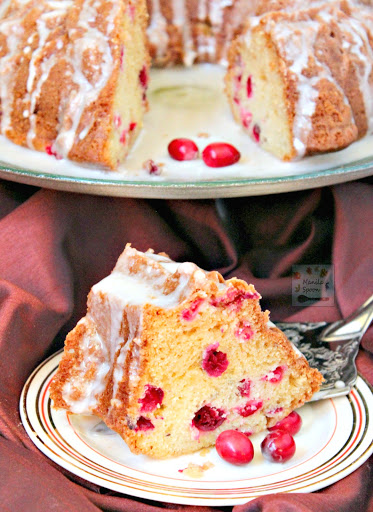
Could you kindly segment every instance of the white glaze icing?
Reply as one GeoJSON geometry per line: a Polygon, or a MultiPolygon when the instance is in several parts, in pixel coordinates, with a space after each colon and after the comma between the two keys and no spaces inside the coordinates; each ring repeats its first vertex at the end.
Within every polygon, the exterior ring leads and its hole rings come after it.
{"type": "Polygon", "coordinates": [[[79,366],[75,369],[74,378],[66,381],[62,390],[62,396],[65,401],[73,413],[90,413],[97,405],[97,397],[104,391],[106,384],[106,377],[111,367],[110,355],[105,344],[95,329],[91,330],[93,325],[85,316],[77,325],[86,325],[89,330],[81,337],[79,347],[82,353],[82,360],[79,366]],[[86,374],[89,369],[94,367],[96,369],[94,378],[86,379],[86,374]],[[79,397],[77,400],[73,393],[79,390],[79,397]]]}

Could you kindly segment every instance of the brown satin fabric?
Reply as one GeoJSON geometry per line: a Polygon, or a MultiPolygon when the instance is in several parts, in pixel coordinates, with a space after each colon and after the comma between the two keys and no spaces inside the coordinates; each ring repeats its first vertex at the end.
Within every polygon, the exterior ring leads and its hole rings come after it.
{"type": "MultiPolygon", "coordinates": [[[[127,242],[140,250],[166,251],[176,261],[190,260],[208,270],[217,269],[227,277],[237,276],[253,283],[263,296],[262,307],[270,309],[273,320],[332,321],[348,315],[373,293],[373,184],[366,180],[322,189],[278,195],[232,199],[184,201],[122,199],[63,193],[0,182],[0,505],[1,510],[92,512],[100,510],[153,512],[162,509],[195,512],[218,510],[232,511],[232,507],[219,508],[193,507],[151,502],[117,494],[82,480],[60,468],[37,451],[21,425],[18,410],[19,395],[27,377],[39,362],[62,346],[65,335],[85,312],[86,296],[91,286],[109,273],[127,242]],[[330,264],[335,264],[335,307],[291,307],[291,265],[296,264],[330,264]]],[[[373,511],[371,461],[367,462],[350,476],[317,493],[268,495],[234,508],[234,512],[316,512],[373,511]]],[[[359,370],[373,385],[373,328],[364,337],[358,359],[359,370]]]]}

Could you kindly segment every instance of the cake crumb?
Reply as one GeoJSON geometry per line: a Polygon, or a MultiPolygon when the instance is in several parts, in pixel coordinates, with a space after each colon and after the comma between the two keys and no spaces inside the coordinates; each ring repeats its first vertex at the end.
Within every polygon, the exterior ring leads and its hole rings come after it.
{"type": "Polygon", "coordinates": [[[152,160],[153,159],[149,159],[144,162],[143,163],[143,169],[145,169],[149,174],[156,175],[160,175],[162,171],[162,167],[164,167],[164,163],[157,163],[152,160]]]}
{"type": "Polygon", "coordinates": [[[199,451],[199,455],[203,457],[204,457],[210,453],[211,449],[211,447],[205,447],[207,448],[203,448],[199,451]]]}
{"type": "Polygon", "coordinates": [[[202,138],[208,138],[210,135],[206,132],[201,132],[197,134],[197,137],[202,138]]]}
{"type": "Polygon", "coordinates": [[[183,473],[187,476],[193,478],[199,478],[203,477],[205,472],[209,469],[213,467],[214,467],[214,463],[208,462],[206,464],[200,465],[192,463],[188,464],[187,468],[179,470],[177,470],[181,473],[183,473]]]}

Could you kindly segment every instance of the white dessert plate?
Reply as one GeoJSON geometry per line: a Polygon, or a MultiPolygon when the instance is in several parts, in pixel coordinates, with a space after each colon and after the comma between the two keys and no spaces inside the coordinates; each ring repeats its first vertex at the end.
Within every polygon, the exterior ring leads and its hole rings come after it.
{"type": "Polygon", "coordinates": [[[241,504],[261,495],[282,492],[309,492],[321,489],[343,478],[358,468],[373,451],[373,426],[370,416],[373,406],[373,394],[367,383],[359,376],[355,387],[348,396],[308,403],[299,410],[303,421],[302,429],[295,437],[297,448],[295,456],[287,463],[278,464],[265,461],[260,451],[260,443],[265,434],[252,435],[255,455],[251,463],[244,466],[233,466],[219,458],[214,448],[168,460],[158,460],[132,454],[120,436],[110,430],[96,416],[71,415],[63,411],[53,411],[48,389],[63,352],[59,352],[45,361],[32,373],[24,387],[20,403],[21,418],[27,433],[38,448],[56,463],[78,476],[97,485],[125,494],[151,500],[193,505],[223,506],[241,504]],[[196,469],[192,470],[190,464],[208,468],[195,475],[196,469]],[[189,467],[187,471],[179,471],[189,467]]]}
{"type": "Polygon", "coordinates": [[[117,172],[109,172],[77,165],[64,159],[60,160],[46,154],[17,146],[0,135],[0,178],[53,189],[110,196],[154,198],[179,198],[188,199],[244,196],[268,194],[307,189],[354,180],[373,174],[373,135],[365,138],[338,152],[305,158],[296,162],[284,163],[261,150],[233,120],[223,89],[224,68],[215,65],[203,64],[188,68],[180,67],[151,71],[149,94],[150,110],[145,116],[144,127],[129,156],[117,172]],[[217,169],[207,167],[201,159],[188,162],[179,162],[170,158],[167,151],[168,142],[177,137],[188,137],[193,139],[201,151],[210,142],[222,141],[231,143],[241,151],[241,160],[235,165],[217,169]],[[160,176],[150,175],[143,167],[144,162],[150,159],[163,166],[160,176]]]}

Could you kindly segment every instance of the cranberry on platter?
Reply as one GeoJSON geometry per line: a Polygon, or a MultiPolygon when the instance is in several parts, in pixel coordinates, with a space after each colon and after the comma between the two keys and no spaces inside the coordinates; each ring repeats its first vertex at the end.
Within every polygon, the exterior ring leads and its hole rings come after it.
{"type": "Polygon", "coordinates": [[[302,425],[302,420],[299,414],[295,410],[289,414],[289,415],[278,422],[272,427],[267,428],[270,431],[281,430],[287,432],[292,436],[299,432],[302,425]]]}
{"type": "Polygon", "coordinates": [[[292,436],[288,433],[284,431],[280,430],[275,430],[277,431],[270,432],[264,439],[261,444],[261,450],[264,457],[268,460],[272,462],[279,462],[283,463],[291,459],[295,453],[296,447],[295,442],[292,436]]]}
{"type": "Polygon", "coordinates": [[[220,143],[219,142],[210,144],[202,151],[202,157],[204,162],[207,166],[216,168],[221,167],[229,166],[235,164],[239,160],[241,156],[239,151],[235,147],[230,144],[226,143],[220,143]]]}
{"type": "Polygon", "coordinates": [[[221,458],[230,463],[236,465],[241,465],[248,464],[253,459],[254,451],[252,443],[248,436],[241,432],[234,430],[226,430],[219,434],[216,440],[216,448],[217,452],[221,458]]]}
{"type": "Polygon", "coordinates": [[[196,144],[190,139],[184,138],[178,138],[171,141],[168,146],[168,151],[171,157],[176,160],[180,161],[195,160],[198,156],[198,148],[196,144]]]}

